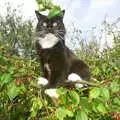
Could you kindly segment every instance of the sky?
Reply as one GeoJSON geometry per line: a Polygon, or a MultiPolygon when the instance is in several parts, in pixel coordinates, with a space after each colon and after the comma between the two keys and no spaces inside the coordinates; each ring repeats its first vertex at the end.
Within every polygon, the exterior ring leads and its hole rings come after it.
{"type": "MultiPolygon", "coordinates": [[[[82,29],[88,29],[102,23],[101,22],[105,19],[105,16],[107,16],[108,21],[112,21],[111,22],[115,20],[119,17],[120,17],[120,12],[117,11],[120,11],[120,0],[53,0],[54,3],[57,4],[61,5],[66,11],[65,18],[64,20],[66,24],[72,21],[77,22],[75,23],[79,24],[82,29]]],[[[34,19],[35,17],[34,10],[37,9],[37,5],[35,1],[36,0],[0,0],[0,13],[4,14],[4,11],[5,5],[3,4],[9,1],[13,7],[13,8],[15,7],[16,9],[17,5],[22,5],[22,9],[21,10],[25,19],[34,19]]]]}
{"type": "MultiPolygon", "coordinates": [[[[99,27],[101,25],[102,21],[106,19],[107,21],[111,23],[115,21],[119,16],[120,18],[120,0],[53,0],[54,3],[60,5],[61,5],[62,8],[66,10],[64,20],[65,25],[68,26],[73,25],[70,23],[75,23],[75,25],[81,29],[86,31],[90,29],[95,27],[99,27]]],[[[0,14],[4,15],[5,13],[5,4],[6,2],[10,2],[12,7],[15,8],[17,8],[18,5],[22,5],[22,7],[21,11],[24,17],[24,19],[35,19],[35,23],[37,21],[36,18],[35,14],[34,12],[36,8],[37,10],[37,5],[35,1],[36,0],[0,0],[0,14]]],[[[105,41],[104,39],[101,41],[105,41]]],[[[110,37],[109,38],[110,40],[110,37]]]]}

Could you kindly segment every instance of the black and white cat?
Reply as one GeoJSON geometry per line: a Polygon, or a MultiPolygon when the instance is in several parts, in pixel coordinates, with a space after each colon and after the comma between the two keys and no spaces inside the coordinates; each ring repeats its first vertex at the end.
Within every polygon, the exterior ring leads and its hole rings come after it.
{"type": "MultiPolygon", "coordinates": [[[[64,13],[65,11],[63,10],[61,16],[57,16],[52,18],[53,19],[48,19],[47,16],[45,16],[41,14],[37,11],[35,11],[38,21],[38,23],[36,29],[36,43],[37,51],[40,57],[42,70],[44,74],[44,77],[40,77],[38,81],[39,84],[44,86],[47,88],[56,88],[61,86],[64,84],[65,80],[68,80],[70,82],[75,82],[75,81],[83,79],[84,80],[89,80],[90,76],[90,71],[88,66],[81,60],[74,55],[65,44],[65,34],[66,32],[65,27],[63,21],[64,13]]],[[[78,84],[77,83],[73,86],[77,87],[81,87],[84,85],[78,84]]],[[[48,93],[48,91],[45,92],[48,93]]]]}

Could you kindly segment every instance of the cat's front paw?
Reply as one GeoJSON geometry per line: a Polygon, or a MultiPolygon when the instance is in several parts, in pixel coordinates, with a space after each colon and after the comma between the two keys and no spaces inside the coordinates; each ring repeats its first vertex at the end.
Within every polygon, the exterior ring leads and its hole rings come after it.
{"type": "MultiPolygon", "coordinates": [[[[74,82],[72,83],[76,82],[80,82],[82,79],[80,76],[74,73],[70,73],[72,74],[68,75],[68,79],[67,82],[74,82]]],[[[79,83],[75,83],[75,88],[80,88],[84,87],[84,85],[79,83]]]]}
{"type": "Polygon", "coordinates": [[[57,92],[57,89],[52,88],[50,89],[46,89],[45,91],[45,95],[46,93],[49,97],[53,98],[56,98],[56,100],[59,96],[57,92]]]}
{"type": "Polygon", "coordinates": [[[43,77],[39,77],[38,80],[37,84],[43,86],[49,85],[48,84],[48,80],[47,79],[43,77]]]}
{"type": "Polygon", "coordinates": [[[82,78],[78,75],[74,73],[70,73],[72,74],[68,75],[68,81],[71,82],[78,82],[82,80],[82,78]]]}
{"type": "Polygon", "coordinates": [[[79,83],[76,83],[75,86],[75,88],[80,88],[84,87],[84,85],[79,83]]]}

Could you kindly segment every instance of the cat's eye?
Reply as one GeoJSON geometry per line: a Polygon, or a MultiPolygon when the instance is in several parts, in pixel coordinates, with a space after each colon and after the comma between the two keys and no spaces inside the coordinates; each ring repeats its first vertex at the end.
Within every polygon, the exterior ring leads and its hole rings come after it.
{"type": "Polygon", "coordinates": [[[53,24],[53,27],[56,27],[57,25],[57,23],[55,21],[53,24]]]}
{"type": "Polygon", "coordinates": [[[47,26],[47,23],[45,22],[44,21],[42,25],[45,27],[47,26]]]}

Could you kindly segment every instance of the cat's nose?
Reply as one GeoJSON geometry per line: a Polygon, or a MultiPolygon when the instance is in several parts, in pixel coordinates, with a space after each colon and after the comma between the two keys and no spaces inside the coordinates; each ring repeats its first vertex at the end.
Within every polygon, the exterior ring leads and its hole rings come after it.
{"type": "Polygon", "coordinates": [[[49,29],[48,27],[48,32],[52,33],[53,31],[51,27],[49,29]]]}
{"type": "Polygon", "coordinates": [[[48,31],[52,30],[50,29],[52,28],[48,28],[48,31]]]}
{"type": "Polygon", "coordinates": [[[48,27],[48,30],[51,30],[51,27],[48,27]]]}

